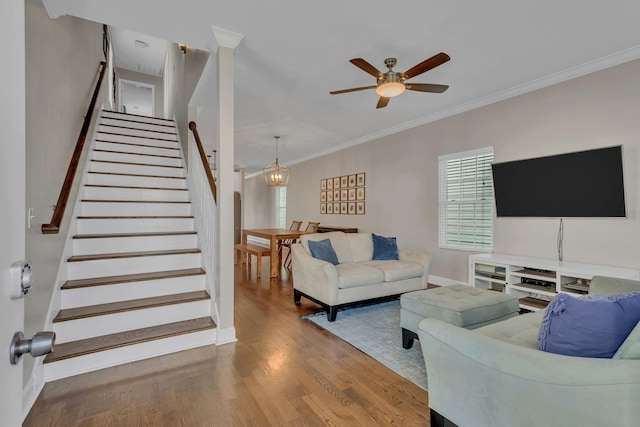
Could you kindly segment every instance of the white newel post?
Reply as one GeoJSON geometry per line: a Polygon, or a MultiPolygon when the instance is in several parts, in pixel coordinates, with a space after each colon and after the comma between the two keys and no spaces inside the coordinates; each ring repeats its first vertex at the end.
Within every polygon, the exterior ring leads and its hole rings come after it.
{"type": "Polygon", "coordinates": [[[218,127],[218,139],[219,143],[218,158],[218,236],[219,247],[216,252],[218,259],[219,307],[220,315],[218,329],[218,344],[222,344],[236,341],[234,322],[234,263],[233,258],[234,236],[234,86],[234,54],[237,47],[244,37],[243,35],[214,27],[212,28],[217,45],[218,127]]]}

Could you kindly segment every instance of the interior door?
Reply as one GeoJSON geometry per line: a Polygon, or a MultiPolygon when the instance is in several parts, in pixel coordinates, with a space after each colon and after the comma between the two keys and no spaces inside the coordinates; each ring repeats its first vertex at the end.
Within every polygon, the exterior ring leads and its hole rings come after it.
{"type": "Polygon", "coordinates": [[[22,299],[12,300],[9,296],[10,265],[15,261],[24,259],[25,255],[25,71],[24,0],[3,0],[0,16],[0,52],[11,52],[0,68],[0,81],[4,82],[2,90],[3,100],[0,105],[0,293],[0,424],[9,427],[21,426],[22,416],[23,362],[11,366],[9,359],[9,347],[14,333],[23,330],[24,318],[24,303],[22,299]]]}

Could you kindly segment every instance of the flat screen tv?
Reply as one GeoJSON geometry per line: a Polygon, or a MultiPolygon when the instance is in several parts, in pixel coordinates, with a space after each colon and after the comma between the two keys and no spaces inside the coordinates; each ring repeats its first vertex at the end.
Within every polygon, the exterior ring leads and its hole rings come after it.
{"type": "Polygon", "coordinates": [[[622,159],[622,146],[610,147],[530,159],[492,164],[496,211],[498,217],[626,217],[622,159]]]}

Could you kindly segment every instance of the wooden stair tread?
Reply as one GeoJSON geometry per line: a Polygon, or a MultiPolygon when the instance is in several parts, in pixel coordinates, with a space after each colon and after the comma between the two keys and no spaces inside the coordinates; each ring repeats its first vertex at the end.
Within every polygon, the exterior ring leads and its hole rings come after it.
{"type": "Polygon", "coordinates": [[[78,216],[77,219],[191,219],[195,218],[191,215],[183,216],[174,216],[152,215],[148,215],[146,216],[78,216]]]}
{"type": "MultiPolygon", "coordinates": [[[[122,129],[140,131],[157,133],[171,135],[176,135],[176,132],[161,131],[157,130],[149,129],[144,129],[132,127],[124,126],[120,126],[112,124],[107,124],[101,123],[100,126],[109,127],[111,128],[122,129]]],[[[146,124],[153,125],[152,123],[148,123],[146,124]]]]}
{"type": "Polygon", "coordinates": [[[189,191],[185,188],[160,187],[136,186],[126,186],[116,185],[94,184],[86,184],[85,187],[100,188],[106,188],[129,189],[138,189],[151,190],[184,191],[189,191]]]}
{"type": "Polygon", "coordinates": [[[176,147],[163,147],[155,145],[142,144],[136,143],[117,141],[112,141],[100,139],[96,139],[96,142],[99,142],[111,144],[115,144],[135,147],[156,148],[160,149],[180,151],[180,148],[176,147]]]}
{"type": "Polygon", "coordinates": [[[205,291],[194,291],[185,293],[153,297],[110,303],[60,310],[53,320],[53,323],[61,322],[124,312],[138,310],[183,303],[210,299],[209,294],[205,291]]]}
{"type": "Polygon", "coordinates": [[[124,275],[99,277],[84,279],[69,280],[62,285],[61,290],[67,290],[90,287],[124,283],[145,281],[167,279],[181,277],[185,277],[205,274],[205,271],[201,268],[164,271],[124,275]]]}
{"type": "MultiPolygon", "coordinates": [[[[149,116],[137,114],[120,112],[119,111],[105,110],[103,111],[112,114],[117,114],[125,116],[129,116],[138,117],[157,120],[173,123],[173,120],[160,117],[149,116]]],[[[103,116],[103,118],[108,119],[112,117],[109,117],[103,116]]],[[[146,122],[138,122],[141,123],[147,123],[152,124],[154,123],[146,122]]]]}
{"type": "Polygon", "coordinates": [[[171,200],[133,200],[111,199],[81,199],[81,202],[92,203],[151,203],[158,204],[156,203],[177,204],[189,204],[189,201],[171,200]]]}
{"type": "Polygon", "coordinates": [[[168,142],[166,141],[173,142],[178,142],[177,139],[169,139],[154,137],[143,136],[137,135],[124,134],[120,133],[112,132],[99,131],[98,134],[107,135],[120,136],[133,138],[137,138],[149,140],[154,140],[168,142]]]}
{"type": "Polygon", "coordinates": [[[124,176],[137,177],[152,178],[175,179],[179,179],[186,180],[186,177],[171,176],[163,175],[138,174],[127,173],[113,172],[105,172],[93,171],[89,171],[88,174],[107,175],[124,176]]]}
{"type": "Polygon", "coordinates": [[[128,155],[132,155],[152,157],[165,158],[178,160],[182,157],[176,156],[162,155],[158,154],[142,153],[113,150],[95,149],[92,151],[96,152],[105,153],[111,153],[128,155]]]}
{"type": "MultiPolygon", "coordinates": [[[[147,122],[143,122],[134,120],[126,119],[128,118],[108,117],[103,117],[104,119],[109,120],[113,120],[126,123],[139,123],[157,126],[165,127],[174,129],[176,127],[172,124],[163,124],[147,122]]],[[[164,120],[166,119],[162,119],[160,120],[164,120]]],[[[172,120],[171,123],[173,123],[172,120]]]]}
{"type": "Polygon", "coordinates": [[[209,329],[213,329],[217,326],[209,316],[201,318],[134,330],[76,341],[56,345],[53,352],[47,355],[44,360],[44,363],[48,363],[122,347],[185,334],[196,332],[209,329]]]}
{"type": "Polygon", "coordinates": [[[72,239],[83,239],[106,238],[115,238],[138,237],[168,236],[189,235],[194,235],[198,233],[195,231],[188,231],[156,232],[150,232],[128,233],[121,233],[99,234],[78,234],[73,236],[72,239]]]}
{"type": "Polygon", "coordinates": [[[139,163],[131,162],[113,161],[103,160],[91,159],[92,162],[104,163],[115,164],[129,165],[138,166],[161,167],[171,168],[178,169],[183,169],[183,166],[175,166],[167,165],[155,164],[139,163]]]}
{"type": "Polygon", "coordinates": [[[147,251],[132,252],[112,253],[88,255],[76,255],[72,256],[67,259],[68,262],[75,262],[90,261],[111,259],[132,258],[150,256],[178,255],[185,254],[196,254],[201,252],[200,249],[195,248],[191,249],[179,249],[147,251]]]}

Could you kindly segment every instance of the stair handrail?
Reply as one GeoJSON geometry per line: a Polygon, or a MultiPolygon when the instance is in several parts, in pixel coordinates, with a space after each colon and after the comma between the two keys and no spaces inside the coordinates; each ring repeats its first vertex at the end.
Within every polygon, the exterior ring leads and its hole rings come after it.
{"type": "Polygon", "coordinates": [[[41,228],[43,234],[58,234],[71,190],[74,178],[76,174],[86,138],[91,122],[98,96],[106,69],[106,62],[101,60],[100,65],[101,68],[94,92],[90,103],[72,156],[67,171],[51,220],[50,224],[43,224],[41,228]]]}
{"type": "Polygon", "coordinates": [[[197,124],[193,121],[189,121],[189,127],[193,133],[197,148],[210,186],[213,197],[215,203],[217,203],[217,189],[216,182],[211,171],[199,134],[197,130],[197,124]]]}

